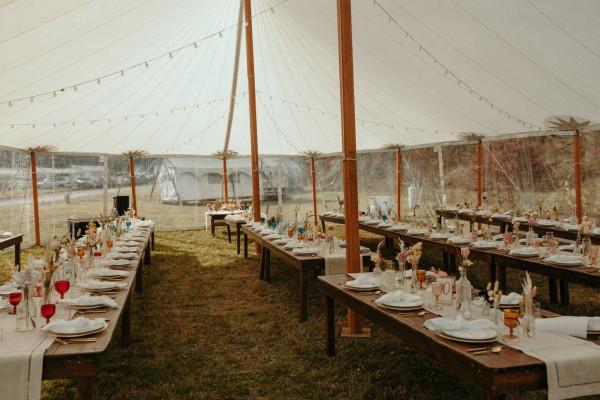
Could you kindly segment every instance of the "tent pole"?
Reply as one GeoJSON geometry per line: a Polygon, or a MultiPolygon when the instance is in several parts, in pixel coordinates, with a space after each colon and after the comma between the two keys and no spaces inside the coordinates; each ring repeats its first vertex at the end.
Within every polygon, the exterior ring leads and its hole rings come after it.
{"type": "MultiPolygon", "coordinates": [[[[254,222],[259,222],[261,217],[260,200],[259,172],[258,155],[257,130],[256,111],[255,78],[254,66],[253,45],[252,25],[251,0],[244,0],[245,19],[246,47],[248,86],[250,121],[251,148],[253,195],[253,200],[254,222]]],[[[262,251],[260,244],[255,244],[257,255],[262,251]]]]}
{"type": "Polygon", "coordinates": [[[576,213],[579,222],[583,221],[582,220],[582,210],[581,187],[581,172],[580,149],[580,131],[575,129],[574,142],[574,163],[575,185],[575,191],[576,213]]]}
{"type": "MultiPolygon", "coordinates": [[[[346,264],[346,270],[350,273],[360,271],[358,217],[358,204],[356,136],[353,67],[352,34],[351,0],[337,0],[338,38],[340,85],[340,97],[342,121],[342,141],[344,158],[343,163],[345,219],[345,234],[347,243],[346,264]]],[[[348,309],[349,334],[362,334],[362,316],[348,309]]]]}
{"type": "Polygon", "coordinates": [[[223,177],[224,197],[224,201],[227,205],[228,203],[228,197],[227,178],[227,161],[226,157],[223,157],[223,177]]]}
{"type": "Polygon", "coordinates": [[[313,202],[314,224],[316,227],[318,223],[317,218],[317,210],[316,189],[316,182],[315,165],[315,161],[314,157],[311,157],[311,170],[312,186],[313,202]]]}
{"type": "Polygon", "coordinates": [[[103,207],[104,215],[107,216],[108,214],[108,155],[104,155],[103,158],[104,159],[103,166],[103,207]]]}
{"type": "Polygon", "coordinates": [[[483,151],[482,142],[480,139],[477,144],[477,203],[478,209],[482,204],[482,178],[483,156],[483,151]]]}
{"type": "Polygon", "coordinates": [[[130,156],[129,162],[130,164],[130,174],[131,180],[132,198],[133,204],[132,206],[134,211],[134,215],[136,215],[137,216],[139,212],[137,208],[135,185],[134,162],[133,157],[134,156],[130,156]]]}
{"type": "Polygon", "coordinates": [[[32,176],[32,187],[33,197],[34,215],[35,237],[35,241],[36,245],[41,245],[40,236],[39,211],[38,204],[37,176],[36,167],[36,157],[34,152],[31,152],[30,155],[31,170],[32,176]]]}
{"type": "Polygon", "coordinates": [[[402,153],[400,148],[398,147],[396,157],[396,171],[397,175],[396,179],[397,187],[397,216],[398,220],[402,216],[401,211],[401,200],[402,188],[403,172],[402,153]]]}
{"type": "MultiPolygon", "coordinates": [[[[223,153],[227,155],[230,138],[235,107],[235,99],[236,95],[239,66],[240,52],[243,21],[243,0],[240,0],[239,14],[238,19],[239,24],[238,25],[236,35],[236,44],[233,75],[228,118],[225,141],[223,153]]],[[[227,199],[225,201],[227,204],[227,199]]]]}

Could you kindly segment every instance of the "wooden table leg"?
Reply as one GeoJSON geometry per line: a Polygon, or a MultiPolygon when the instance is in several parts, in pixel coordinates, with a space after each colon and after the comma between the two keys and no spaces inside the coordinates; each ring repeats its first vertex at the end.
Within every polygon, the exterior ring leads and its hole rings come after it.
{"type": "Polygon", "coordinates": [[[444,268],[446,271],[450,271],[450,269],[449,256],[447,252],[443,251],[442,253],[443,259],[443,264],[444,268]]]}
{"type": "Polygon", "coordinates": [[[211,216],[211,234],[214,238],[215,232],[215,227],[214,220],[211,216]]]}
{"type": "Polygon", "coordinates": [[[334,308],[335,302],[333,298],[326,296],[326,342],[327,352],[329,356],[335,356],[335,315],[334,308]]]}
{"type": "Polygon", "coordinates": [[[240,253],[240,240],[241,232],[239,224],[237,227],[237,246],[236,248],[238,256],[240,253]]]}
{"type": "Polygon", "coordinates": [[[548,277],[548,278],[549,299],[551,304],[556,304],[558,303],[557,282],[556,278],[550,277],[548,277]]]}
{"type": "Polygon", "coordinates": [[[244,233],[244,258],[248,258],[248,237],[246,233],[244,233]]]}
{"type": "Polygon", "coordinates": [[[496,280],[496,265],[494,261],[492,261],[488,266],[488,282],[491,282],[493,287],[496,280]]]}
{"type": "Polygon", "coordinates": [[[155,249],[155,233],[154,228],[151,233],[151,244],[152,242],[151,250],[154,251],[155,249]]]}
{"type": "Polygon", "coordinates": [[[265,260],[266,258],[265,253],[266,249],[267,248],[263,247],[261,252],[260,261],[260,271],[259,278],[260,280],[264,280],[265,276],[265,260]]]}
{"type": "Polygon", "coordinates": [[[143,292],[143,264],[140,260],[136,274],[136,281],[135,290],[138,294],[143,292]]]}
{"type": "Polygon", "coordinates": [[[83,377],[78,379],[78,384],[79,400],[94,400],[94,377],[83,377]]]}
{"type": "Polygon", "coordinates": [[[20,257],[20,242],[19,242],[15,244],[15,253],[14,257],[15,261],[15,265],[20,265],[21,262],[20,257]]]}
{"type": "Polygon", "coordinates": [[[496,269],[496,276],[499,283],[499,287],[502,292],[506,294],[507,294],[506,289],[506,267],[501,265],[498,265],[496,269]]]}
{"type": "Polygon", "coordinates": [[[122,336],[121,341],[123,346],[129,346],[131,341],[131,307],[130,303],[131,295],[128,295],[124,306],[122,315],[121,320],[121,332],[122,336]]]}
{"type": "Polygon", "coordinates": [[[150,245],[148,242],[145,247],[144,254],[144,264],[147,265],[151,265],[151,250],[150,245]]]}
{"type": "Polygon", "coordinates": [[[449,264],[450,262],[449,271],[455,273],[457,272],[456,255],[454,253],[450,253],[449,256],[449,264]]]}
{"type": "Polygon", "coordinates": [[[325,221],[323,220],[321,220],[322,228],[323,233],[326,233],[325,226],[325,221]]]}
{"type": "Polygon", "coordinates": [[[568,281],[564,280],[559,280],[560,297],[560,301],[562,305],[569,305],[570,301],[569,300],[569,294],[568,281]]]}
{"type": "Polygon", "coordinates": [[[265,257],[265,280],[266,282],[270,282],[270,250],[266,248],[263,245],[263,250],[265,257]]]}
{"type": "Polygon", "coordinates": [[[231,225],[227,224],[227,229],[228,241],[229,243],[233,242],[231,240],[231,231],[230,226],[231,225]]]}
{"type": "Polygon", "coordinates": [[[300,279],[300,321],[303,322],[307,320],[307,304],[308,298],[307,300],[308,284],[308,273],[306,269],[302,269],[300,279]]]}

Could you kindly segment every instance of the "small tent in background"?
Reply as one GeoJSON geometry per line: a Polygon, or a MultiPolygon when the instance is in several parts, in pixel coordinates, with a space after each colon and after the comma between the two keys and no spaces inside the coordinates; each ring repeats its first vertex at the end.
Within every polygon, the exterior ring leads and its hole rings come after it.
{"type": "MultiPolygon", "coordinates": [[[[158,183],[161,203],[175,203],[179,204],[192,203],[199,201],[222,200],[224,196],[223,192],[222,161],[216,158],[165,158],[159,174],[158,183]]],[[[249,158],[233,158],[228,160],[228,190],[230,201],[250,200],[252,194],[251,166],[249,158]]],[[[278,191],[278,166],[277,159],[261,160],[260,166],[261,172],[260,192],[262,198],[276,200],[278,191]]],[[[282,165],[281,182],[283,196],[287,197],[289,192],[299,188],[291,188],[291,182],[301,185],[302,181],[292,179],[290,174],[297,175],[297,163],[283,161],[282,165]]]]}

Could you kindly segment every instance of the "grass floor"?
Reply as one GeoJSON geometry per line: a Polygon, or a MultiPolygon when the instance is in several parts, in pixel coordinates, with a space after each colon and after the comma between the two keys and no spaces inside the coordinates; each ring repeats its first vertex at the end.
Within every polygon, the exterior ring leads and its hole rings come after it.
{"type": "MultiPolygon", "coordinates": [[[[272,280],[269,284],[259,280],[259,258],[255,254],[245,260],[235,252],[235,244],[227,244],[225,229],[218,229],[215,239],[206,231],[157,232],[151,268],[144,268],[144,294],[132,293],[132,344],[122,348],[118,331],[107,352],[101,372],[96,381],[96,399],[429,399],[475,399],[480,397],[479,389],[463,380],[392,335],[367,322],[373,336],[368,339],[337,339],[337,356],[329,357],[325,354],[324,299],[317,289],[316,280],[311,277],[309,285],[309,317],[307,322],[299,323],[299,272],[276,258],[272,261],[272,280]]],[[[599,304],[598,292],[573,285],[571,293],[572,307],[554,310],[576,314],[597,313],[599,304]]],[[[76,380],[43,382],[42,399],[77,399],[76,380]]],[[[469,276],[475,285],[483,286],[485,268],[472,267],[469,276]]],[[[544,399],[547,393],[542,391],[509,396],[515,399],[544,399]]],[[[362,233],[362,243],[374,249],[380,238],[362,233]]],[[[423,263],[441,265],[441,256],[425,253],[423,263]]],[[[338,306],[337,330],[346,324],[346,310],[338,306]]],[[[511,271],[508,280],[516,287],[523,274],[511,271]]],[[[543,290],[539,298],[547,308],[547,294],[543,290]]],[[[24,251],[25,260],[29,252],[41,253],[39,247],[24,251]]],[[[543,278],[533,277],[538,286],[544,286],[543,278]]]]}

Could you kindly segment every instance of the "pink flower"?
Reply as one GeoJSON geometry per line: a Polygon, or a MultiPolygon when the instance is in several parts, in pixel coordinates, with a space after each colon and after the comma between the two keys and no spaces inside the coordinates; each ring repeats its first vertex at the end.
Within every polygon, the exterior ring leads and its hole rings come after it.
{"type": "Polygon", "coordinates": [[[461,247],[461,254],[465,259],[469,256],[470,252],[470,249],[467,247],[461,247]]]}
{"type": "Polygon", "coordinates": [[[528,221],[530,223],[535,223],[535,219],[533,218],[529,218],[528,221]]]}

